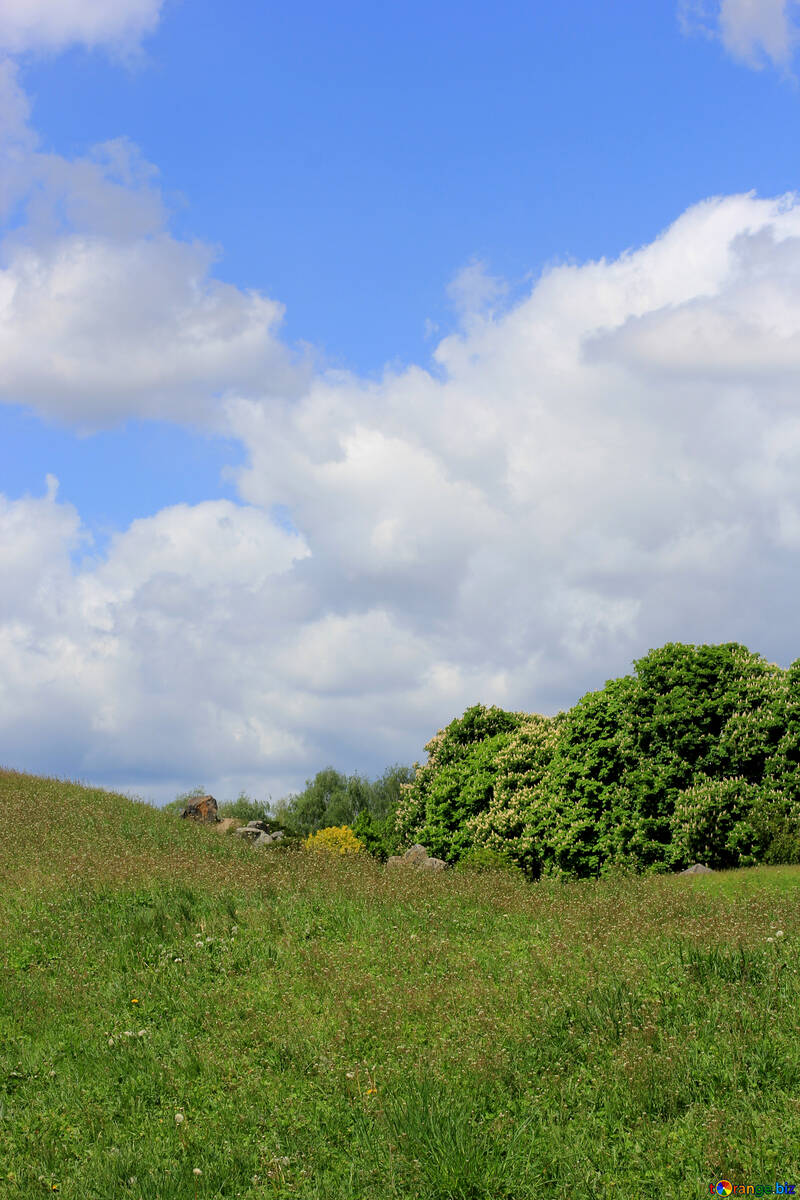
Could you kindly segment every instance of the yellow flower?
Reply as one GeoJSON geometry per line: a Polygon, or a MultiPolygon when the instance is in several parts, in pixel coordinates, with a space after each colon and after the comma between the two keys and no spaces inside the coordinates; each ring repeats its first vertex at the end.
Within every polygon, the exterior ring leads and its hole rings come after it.
{"type": "Polygon", "coordinates": [[[131,1002],[133,1004],[138,1004],[139,1002],[140,1001],[136,998],[133,998],[131,1002]]]}

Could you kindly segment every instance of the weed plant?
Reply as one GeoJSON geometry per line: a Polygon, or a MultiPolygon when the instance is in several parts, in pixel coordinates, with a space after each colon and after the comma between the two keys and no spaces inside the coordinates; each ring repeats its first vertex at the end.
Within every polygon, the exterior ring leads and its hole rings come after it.
{"type": "Polygon", "coordinates": [[[67,1200],[195,1200],[227,1197],[317,1200],[526,1200],[530,1197],[701,1196],[719,1177],[743,1182],[800,1181],[800,871],[793,867],[754,868],[696,877],[618,877],[567,883],[492,869],[432,874],[384,866],[368,856],[261,850],[119,796],[51,779],[0,771],[0,1196],[20,1200],[57,1194],[67,1200]]]}

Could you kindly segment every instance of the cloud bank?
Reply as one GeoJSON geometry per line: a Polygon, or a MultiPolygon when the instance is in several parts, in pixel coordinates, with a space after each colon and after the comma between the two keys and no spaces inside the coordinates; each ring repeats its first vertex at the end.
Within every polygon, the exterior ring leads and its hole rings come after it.
{"type": "Polygon", "coordinates": [[[225,797],[242,788],[276,798],[327,764],[376,773],[391,762],[418,759],[431,733],[475,702],[551,712],[629,668],[631,659],[664,642],[739,640],[785,664],[797,655],[795,602],[800,561],[800,421],[796,398],[800,351],[800,202],[794,197],[719,196],[692,207],[651,243],[612,260],[555,266],[517,303],[473,262],[453,281],[462,327],[438,343],[431,361],[366,381],[348,373],[299,368],[278,336],[276,302],[214,282],[209,251],[171,238],[154,174],[124,142],[73,163],[37,151],[18,97],[16,115],[8,138],[7,207],[24,205],[25,219],[6,240],[0,295],[1,395],[76,425],[111,423],[127,413],[207,422],[244,444],[248,461],[236,476],[240,501],[179,505],[136,521],[94,559],[78,512],[60,501],[52,478],[42,496],[0,501],[0,762],[134,788],[161,800],[197,782],[225,797]]]}

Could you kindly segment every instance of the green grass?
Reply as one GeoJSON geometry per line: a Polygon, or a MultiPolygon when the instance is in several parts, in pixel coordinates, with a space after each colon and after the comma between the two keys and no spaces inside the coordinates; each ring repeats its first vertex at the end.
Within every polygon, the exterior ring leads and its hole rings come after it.
{"type": "Polygon", "coordinates": [[[701,877],[654,877],[532,885],[507,873],[429,875],[385,868],[372,860],[255,849],[121,797],[63,782],[0,771],[0,1195],[16,1199],[56,1194],[74,1200],[270,1197],[460,1200],[707,1195],[710,1181],[800,1183],[800,869],[768,867],[701,877]]]}

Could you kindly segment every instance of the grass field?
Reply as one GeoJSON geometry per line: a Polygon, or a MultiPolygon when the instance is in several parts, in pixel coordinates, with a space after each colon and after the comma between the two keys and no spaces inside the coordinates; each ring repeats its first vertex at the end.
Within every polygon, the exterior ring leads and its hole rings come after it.
{"type": "Polygon", "coordinates": [[[506,873],[430,875],[383,867],[373,860],[256,849],[128,799],[58,781],[0,771],[0,1196],[16,1199],[56,1194],[74,1200],[270,1197],[465,1200],[708,1195],[710,1182],[800,1183],[800,868],[764,868],[699,877],[624,878],[597,882],[529,884],[506,873]]]}

